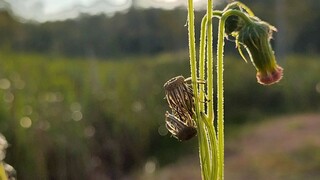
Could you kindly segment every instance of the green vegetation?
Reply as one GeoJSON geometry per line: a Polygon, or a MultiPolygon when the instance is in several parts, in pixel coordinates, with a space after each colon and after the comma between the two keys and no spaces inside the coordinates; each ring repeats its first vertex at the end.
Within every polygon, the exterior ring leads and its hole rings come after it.
{"type": "MultiPolygon", "coordinates": [[[[183,75],[187,77],[189,73],[187,52],[154,56],[139,56],[107,61],[96,59],[68,59],[60,57],[2,52],[0,58],[0,131],[4,134],[11,145],[8,149],[6,161],[17,170],[18,179],[80,179],[84,179],[99,174],[117,179],[123,175],[138,167],[148,159],[152,157],[156,158],[161,165],[170,162],[183,153],[196,152],[189,143],[194,144],[194,141],[180,144],[173,138],[159,136],[158,131],[164,130],[164,113],[167,107],[165,100],[161,101],[164,97],[163,84],[170,78],[177,75],[183,75]]],[[[285,76],[279,84],[268,87],[262,87],[256,83],[255,74],[255,69],[242,61],[240,57],[227,57],[225,64],[225,100],[226,112],[225,116],[226,132],[228,136],[228,126],[236,126],[247,121],[256,121],[267,114],[309,111],[317,111],[320,107],[320,83],[319,79],[320,65],[319,57],[294,56],[286,58],[286,64],[281,64],[285,69],[285,76]]]]}
{"type": "MultiPolygon", "coordinates": [[[[164,113],[168,108],[164,99],[163,84],[172,77],[179,75],[186,77],[190,75],[187,47],[187,12],[184,8],[167,11],[157,9],[139,9],[131,8],[125,13],[117,13],[112,16],[98,15],[91,16],[84,14],[75,19],[55,22],[40,23],[19,21],[6,11],[0,11],[0,133],[4,134],[10,144],[5,160],[17,170],[18,179],[104,179],[118,179],[132,172],[140,172],[146,162],[162,167],[189,153],[198,154],[195,141],[177,143],[175,139],[170,137],[164,125],[164,113]]],[[[257,122],[270,115],[305,112],[318,112],[320,108],[320,65],[319,56],[320,28],[319,0],[311,0],[301,3],[301,0],[280,1],[244,0],[255,11],[256,15],[278,27],[273,47],[280,49],[276,53],[278,62],[284,69],[284,76],[280,83],[273,86],[265,87],[258,85],[255,77],[256,71],[251,65],[244,63],[240,56],[226,55],[224,64],[225,68],[224,80],[225,86],[225,123],[226,137],[232,141],[243,124],[257,122]],[[304,55],[285,56],[293,53],[309,53],[304,55]]],[[[263,159],[269,159],[270,165],[279,164],[285,169],[292,165],[288,171],[311,172],[319,168],[316,147],[306,141],[306,146],[288,154],[288,159],[279,158],[282,155],[258,156],[263,159]],[[303,168],[299,166],[301,162],[307,163],[303,168]],[[314,156],[315,163],[308,163],[314,156]]],[[[226,42],[225,53],[236,52],[234,44],[226,42]]],[[[195,18],[195,29],[199,32],[201,18],[195,18]]],[[[295,129],[300,128],[300,124],[291,124],[290,128],[295,129]]],[[[195,12],[196,17],[202,17],[206,12],[195,12]]],[[[260,170],[268,173],[265,165],[260,170]]],[[[215,33],[218,25],[213,23],[215,33]]],[[[201,34],[195,33],[197,40],[201,34]]],[[[238,167],[240,173],[245,172],[238,167]]],[[[250,163],[254,167],[257,163],[250,163]]]]}
{"type": "MultiPolygon", "coordinates": [[[[0,47],[12,49],[19,52],[32,52],[48,54],[62,54],[66,56],[74,57],[89,56],[93,55],[99,57],[111,57],[129,55],[162,53],[169,51],[177,51],[188,48],[187,35],[187,29],[184,25],[187,19],[187,13],[186,9],[176,9],[168,11],[164,11],[160,9],[138,9],[130,8],[127,13],[117,13],[113,16],[109,17],[101,14],[93,16],[83,14],[76,19],[72,19],[64,21],[48,22],[42,24],[27,22],[22,23],[11,17],[7,12],[1,11],[0,16],[1,38],[0,47]]],[[[301,0],[267,0],[257,0],[253,1],[245,0],[243,2],[256,11],[257,16],[270,23],[278,28],[278,37],[276,37],[280,42],[281,48],[288,52],[315,53],[320,51],[320,35],[318,32],[320,25],[320,5],[320,0],[309,0],[301,2],[301,0]],[[283,3],[281,11],[277,10],[281,1],[283,3]]],[[[200,27],[201,18],[197,18],[195,21],[197,33],[200,27]]],[[[196,12],[196,17],[202,17],[206,12],[196,12]]],[[[222,3],[214,10],[223,8],[226,5],[222,3]]]]}

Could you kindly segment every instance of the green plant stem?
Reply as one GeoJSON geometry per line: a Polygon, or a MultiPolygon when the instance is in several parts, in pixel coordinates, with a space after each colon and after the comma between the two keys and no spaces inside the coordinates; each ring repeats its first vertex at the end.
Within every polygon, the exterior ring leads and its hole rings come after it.
{"type": "Polygon", "coordinates": [[[212,22],[213,12],[213,2],[212,0],[208,0],[207,3],[207,14],[206,12],[207,18],[207,96],[209,100],[207,104],[207,114],[208,116],[206,120],[207,134],[210,137],[206,140],[209,145],[210,150],[211,154],[208,166],[210,167],[210,179],[217,179],[218,175],[217,167],[220,165],[216,163],[218,158],[219,159],[216,146],[216,134],[214,131],[214,109],[213,84],[214,86],[213,79],[213,72],[214,74],[213,67],[213,26],[212,22]]]}
{"type": "MultiPolygon", "coordinates": [[[[189,48],[190,64],[192,83],[193,91],[196,97],[198,95],[197,86],[197,74],[196,59],[195,40],[195,36],[194,19],[194,15],[193,0],[188,0],[188,30],[189,48]]],[[[198,118],[199,116],[198,98],[195,98],[196,110],[196,114],[198,118]]]]}
{"type": "Polygon", "coordinates": [[[246,21],[247,22],[251,22],[251,21],[245,14],[240,11],[236,10],[228,10],[222,14],[222,16],[219,22],[218,33],[217,54],[217,119],[218,133],[219,165],[219,176],[220,180],[224,180],[224,94],[223,69],[224,71],[223,62],[224,39],[225,22],[228,17],[232,15],[236,15],[240,17],[246,21]]]}
{"type": "Polygon", "coordinates": [[[209,175],[209,170],[210,170],[208,166],[209,156],[209,150],[208,146],[207,139],[206,131],[204,121],[206,121],[205,119],[199,118],[198,124],[198,133],[199,151],[201,169],[202,179],[208,179],[209,175]]]}
{"type": "MultiPolygon", "coordinates": [[[[228,10],[224,12],[223,12],[221,16],[221,20],[219,21],[223,21],[223,26],[225,23],[226,19],[230,16],[234,15],[239,17],[242,18],[245,22],[246,23],[252,23],[252,20],[244,13],[238,10],[228,10]]],[[[224,25],[223,28],[224,30],[224,25]]],[[[219,29],[220,31],[220,28],[219,29]]],[[[220,35],[220,32],[219,33],[220,35]]]]}
{"type": "MultiPolygon", "coordinates": [[[[206,159],[200,159],[200,163],[204,165],[203,179],[216,179],[217,171],[215,168],[217,167],[216,158],[216,137],[214,132],[212,134],[212,129],[214,130],[214,128],[205,114],[205,90],[203,85],[202,84],[199,88],[200,109],[201,115],[200,121],[199,123],[201,128],[198,128],[200,133],[201,137],[199,137],[199,141],[201,141],[201,144],[199,144],[200,150],[205,152],[206,159]],[[207,140],[210,139],[210,141],[207,140]]],[[[206,44],[207,22],[207,16],[205,15],[202,20],[201,25],[200,45],[199,52],[199,78],[203,80],[205,79],[205,48],[206,44]]]]}
{"type": "MultiPolygon", "coordinates": [[[[207,24],[207,16],[205,15],[202,19],[201,25],[201,29],[199,53],[199,77],[201,80],[205,80],[205,50],[206,42],[207,24]]],[[[204,95],[205,90],[203,85],[201,85],[199,89],[199,100],[204,103],[200,103],[200,112],[205,112],[205,93],[204,95]]]]}
{"type": "MultiPolygon", "coordinates": [[[[207,47],[209,52],[208,59],[210,58],[211,62],[207,64],[208,77],[210,73],[212,79],[207,81],[207,87],[211,87],[212,92],[212,98],[208,100],[212,103],[211,107],[212,111],[211,118],[205,115],[205,107],[204,105],[206,101],[204,93],[205,91],[204,86],[199,87],[200,110],[201,116],[200,121],[203,122],[198,122],[199,126],[198,130],[199,132],[199,145],[200,151],[203,155],[201,157],[200,162],[202,166],[202,177],[207,180],[218,179],[218,154],[217,141],[216,134],[213,121],[213,102],[214,104],[213,95],[213,78],[212,73],[213,75],[212,40],[212,29],[210,34],[208,32],[208,43],[210,40],[212,45],[207,47]],[[208,158],[203,159],[204,155],[208,158]],[[211,38],[209,38],[209,35],[211,35],[211,38]]],[[[203,80],[205,77],[205,50],[207,33],[208,21],[208,16],[207,14],[202,18],[201,27],[200,37],[199,60],[199,78],[203,80]]],[[[210,17],[216,17],[220,18],[223,12],[220,11],[208,12],[213,15],[210,17]]]]}
{"type": "Polygon", "coordinates": [[[235,7],[240,7],[244,9],[250,16],[254,16],[254,14],[249,7],[248,7],[244,4],[238,1],[228,4],[227,9],[231,9],[235,7]]]}
{"type": "Polygon", "coordinates": [[[210,138],[205,140],[208,142],[206,143],[210,145],[209,149],[211,154],[210,155],[210,173],[209,180],[215,179],[214,180],[218,179],[218,155],[217,142],[215,129],[212,123],[211,124],[209,120],[202,112],[202,118],[206,120],[203,121],[206,126],[206,128],[207,136],[210,138]]]}
{"type": "MultiPolygon", "coordinates": [[[[205,115],[203,115],[198,123],[198,127],[199,137],[198,137],[200,144],[199,143],[199,148],[201,155],[200,163],[202,166],[202,178],[204,179],[208,179],[210,175],[207,173],[211,171],[210,164],[210,159],[212,151],[210,151],[210,147],[208,141],[207,142],[208,135],[206,132],[206,127],[205,122],[208,121],[205,115]]],[[[201,23],[200,41],[199,54],[199,78],[202,80],[206,79],[205,78],[205,49],[206,43],[207,21],[207,16],[204,16],[201,23]]],[[[205,100],[205,96],[204,91],[205,93],[204,85],[199,85],[199,100],[200,98],[199,108],[202,115],[204,111],[205,113],[205,108],[204,104],[205,100]]]]}
{"type": "MultiPolygon", "coordinates": [[[[201,32],[200,38],[199,57],[199,79],[201,80],[205,80],[205,58],[206,37],[207,31],[208,17],[206,14],[202,19],[201,23],[201,27],[200,34],[201,32]]],[[[206,101],[205,96],[205,90],[203,85],[201,85],[199,89],[199,98],[201,103],[200,104],[200,112],[206,112],[205,109],[205,104],[204,102],[206,101]]],[[[222,14],[222,12],[220,11],[214,11],[210,14],[212,14],[212,17],[216,17],[220,18],[222,14]]],[[[211,100],[213,104],[213,99],[211,99],[211,100]]]]}
{"type": "Polygon", "coordinates": [[[213,34],[212,19],[212,15],[213,9],[212,11],[213,5],[212,0],[208,0],[207,7],[207,52],[207,95],[209,100],[211,100],[208,103],[208,117],[209,121],[213,124],[214,122],[213,99],[214,99],[213,96],[213,34]]]}
{"type": "MultiPolygon", "coordinates": [[[[199,154],[201,169],[202,179],[207,180],[217,179],[224,180],[224,127],[223,118],[224,114],[223,95],[223,60],[224,26],[226,18],[232,14],[240,13],[239,17],[243,15],[242,11],[232,10],[227,10],[226,12],[216,11],[212,11],[212,0],[208,0],[207,15],[202,19],[201,28],[199,58],[199,76],[197,76],[197,63],[195,45],[194,11],[193,4],[193,0],[188,0],[188,29],[189,47],[190,65],[193,91],[195,96],[195,115],[194,119],[197,123],[198,131],[199,154]],[[218,108],[218,134],[216,134],[214,126],[214,111],[213,102],[214,104],[213,89],[214,84],[213,79],[213,48],[212,44],[213,40],[213,36],[212,17],[221,17],[219,24],[218,51],[217,49],[217,86],[218,108]],[[204,87],[201,85],[197,86],[198,77],[203,80],[207,76],[207,96],[209,100],[207,103],[208,105],[206,111],[204,104],[205,100],[204,87]],[[205,57],[206,52],[204,51],[207,43],[207,60],[205,57]],[[205,74],[205,61],[206,63],[207,74],[205,74]]],[[[248,19],[244,14],[244,18],[248,19]]]]}
{"type": "Polygon", "coordinates": [[[194,19],[194,15],[193,0],[188,0],[188,28],[189,50],[190,62],[191,74],[193,91],[195,96],[195,108],[196,114],[194,118],[194,120],[197,122],[198,130],[199,155],[201,168],[202,179],[207,179],[209,170],[207,164],[208,164],[208,160],[209,154],[208,145],[205,131],[205,127],[203,123],[203,119],[198,117],[200,117],[200,109],[198,96],[197,79],[196,55],[195,44],[195,36],[194,19]]]}
{"type": "Polygon", "coordinates": [[[218,42],[217,47],[217,99],[217,117],[218,133],[218,137],[219,157],[219,176],[220,180],[224,180],[224,118],[224,109],[223,80],[223,60],[224,34],[224,30],[225,20],[222,18],[219,22],[218,42]]]}
{"type": "Polygon", "coordinates": [[[208,116],[206,124],[208,121],[207,128],[209,139],[208,137],[207,142],[210,146],[210,150],[211,154],[209,161],[211,162],[207,165],[210,167],[211,174],[210,172],[210,179],[212,179],[213,175],[217,175],[217,174],[214,170],[214,163],[213,163],[216,159],[216,154],[217,154],[214,149],[215,142],[213,138],[217,137],[211,133],[213,128],[214,120],[213,105],[214,101],[213,94],[213,31],[212,18],[213,4],[212,0],[208,0],[207,3],[207,96],[209,100],[207,104],[207,112],[208,116]]]}
{"type": "MultiPolygon", "coordinates": [[[[204,86],[200,84],[199,89],[200,109],[201,117],[198,123],[199,141],[199,147],[201,155],[200,163],[202,166],[202,179],[208,180],[217,179],[218,175],[218,164],[217,141],[216,136],[215,129],[213,125],[213,118],[209,119],[205,114],[206,110],[204,105],[206,101],[204,92],[205,92],[204,86]]],[[[208,22],[208,17],[209,16],[205,15],[202,20],[201,25],[200,39],[199,58],[199,78],[204,81],[205,77],[205,52],[208,22]]],[[[216,12],[211,15],[220,17],[221,12],[216,12]]],[[[209,100],[213,103],[213,99],[209,100]]],[[[213,48],[212,47],[207,48],[213,48]]]]}

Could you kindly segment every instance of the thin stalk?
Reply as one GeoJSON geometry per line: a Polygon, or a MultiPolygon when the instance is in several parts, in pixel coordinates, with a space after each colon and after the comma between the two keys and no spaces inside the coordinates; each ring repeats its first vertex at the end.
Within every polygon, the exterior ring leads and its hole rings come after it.
{"type": "Polygon", "coordinates": [[[244,9],[250,16],[254,16],[254,14],[249,7],[248,7],[244,4],[238,1],[231,3],[226,7],[230,9],[231,9],[235,7],[240,7],[244,9]]]}
{"type": "MultiPolygon", "coordinates": [[[[199,79],[201,80],[205,80],[205,61],[206,57],[205,54],[206,40],[208,20],[208,16],[206,14],[202,19],[201,23],[201,27],[200,34],[201,32],[200,38],[199,57],[199,79]]],[[[205,103],[204,102],[206,101],[205,96],[205,91],[204,86],[200,86],[199,90],[200,108],[200,112],[206,113],[204,112],[206,112],[204,108],[205,103]]],[[[223,12],[221,11],[214,11],[211,13],[213,18],[214,17],[220,18],[223,12]]],[[[213,99],[210,100],[213,101],[213,99]]]]}
{"type": "Polygon", "coordinates": [[[194,18],[194,13],[193,0],[188,0],[188,30],[189,48],[190,64],[192,83],[193,90],[195,97],[196,117],[199,117],[200,111],[199,112],[198,100],[197,95],[198,97],[197,82],[197,77],[196,56],[195,41],[195,37],[194,18]]]}
{"type": "Polygon", "coordinates": [[[207,135],[206,133],[204,121],[206,121],[205,119],[199,118],[198,129],[198,139],[199,143],[200,159],[201,169],[202,179],[208,179],[210,170],[208,166],[209,156],[209,149],[207,141],[207,135]]]}
{"type": "Polygon", "coordinates": [[[209,139],[207,139],[208,144],[210,144],[211,155],[210,162],[211,160],[210,178],[208,179],[212,180],[214,179],[214,180],[218,179],[218,154],[216,134],[215,129],[212,123],[209,123],[209,118],[208,120],[204,114],[201,114],[203,119],[205,119],[204,122],[207,128],[207,131],[209,139]]]}
{"type": "Polygon", "coordinates": [[[219,23],[218,41],[217,48],[217,117],[218,133],[218,137],[219,157],[219,174],[220,180],[224,180],[224,108],[223,79],[223,61],[224,33],[225,19],[222,17],[219,23]]]}
{"type": "MultiPolygon", "coordinates": [[[[205,39],[207,34],[207,43],[211,46],[207,46],[207,77],[208,75],[207,84],[207,90],[211,89],[211,91],[207,92],[211,105],[208,105],[208,109],[212,109],[210,110],[204,111],[204,103],[200,102],[200,106],[202,118],[206,126],[205,131],[206,129],[207,141],[208,146],[210,153],[209,162],[208,166],[210,167],[210,174],[209,178],[210,180],[214,179],[218,179],[218,154],[217,141],[216,134],[213,121],[214,120],[213,109],[213,105],[214,101],[213,96],[213,49],[212,44],[213,40],[212,33],[212,17],[216,17],[220,18],[223,12],[219,11],[213,11],[209,10],[202,20],[201,27],[200,45],[199,56],[199,75],[200,79],[205,79],[205,47],[206,43],[205,39]],[[205,111],[212,116],[211,117],[204,115],[205,111]],[[211,19],[210,23],[209,25],[208,17],[211,19]],[[208,16],[209,13],[212,16],[208,16]],[[208,32],[207,30],[208,27],[208,32]]],[[[200,90],[200,98],[202,102],[206,102],[204,95],[204,86],[200,90]]],[[[209,2],[208,4],[213,3],[209,2]]]]}
{"type": "MultiPolygon", "coordinates": [[[[212,21],[210,21],[210,26],[208,23],[208,14],[203,17],[201,24],[199,56],[199,79],[205,79],[205,56],[206,36],[207,38],[207,42],[211,42],[211,46],[207,46],[207,57],[211,60],[207,60],[207,77],[210,73],[210,76],[207,81],[207,90],[211,87],[211,100],[209,95],[208,95],[210,103],[212,104],[210,109],[211,109],[211,118],[206,115],[205,112],[209,113],[209,110],[205,111],[205,90],[203,85],[199,87],[200,110],[201,116],[199,124],[201,128],[199,128],[200,134],[199,140],[202,144],[200,147],[200,153],[204,151],[206,158],[204,162],[204,158],[200,160],[204,171],[209,171],[203,173],[203,179],[210,180],[214,179],[218,179],[218,155],[217,140],[213,120],[213,67],[212,48],[213,50],[212,43],[212,21]],[[209,26],[211,30],[206,31],[209,26]],[[206,127],[203,127],[203,122],[206,127]],[[209,175],[206,173],[210,173],[209,175]]],[[[221,10],[212,12],[210,9],[209,14],[211,14],[210,19],[212,20],[212,16],[220,18],[222,14],[221,10]]]]}
{"type": "Polygon", "coordinates": [[[224,180],[224,94],[223,69],[224,71],[223,62],[224,40],[225,21],[229,16],[234,15],[238,16],[245,20],[247,22],[251,22],[250,18],[248,18],[245,14],[240,11],[236,10],[229,10],[224,13],[223,14],[219,22],[218,33],[217,54],[217,115],[218,137],[218,141],[219,163],[219,170],[220,180],[224,180]]]}
{"type": "Polygon", "coordinates": [[[218,173],[216,170],[217,167],[216,160],[219,159],[216,147],[216,142],[215,140],[216,136],[215,132],[214,135],[212,132],[214,128],[214,109],[213,102],[214,104],[213,89],[213,72],[214,74],[213,67],[213,26],[212,22],[213,12],[213,2],[212,0],[208,0],[207,3],[207,14],[206,12],[207,18],[207,96],[209,100],[207,107],[207,113],[208,117],[207,119],[209,123],[206,125],[209,138],[207,140],[210,145],[211,156],[210,157],[210,162],[209,164],[211,173],[210,174],[210,179],[214,179],[213,178],[214,175],[216,180],[218,173]]]}
{"type": "MultiPolygon", "coordinates": [[[[205,115],[201,116],[199,124],[199,134],[202,136],[198,138],[201,143],[199,147],[200,149],[200,153],[201,153],[206,156],[204,159],[203,155],[201,160],[200,158],[200,162],[203,166],[203,179],[207,179],[211,177],[212,176],[207,173],[211,172],[211,162],[209,162],[212,156],[212,151],[210,151],[210,145],[207,140],[209,135],[206,133],[207,131],[206,125],[204,124],[207,120],[205,115]]],[[[205,78],[205,49],[206,43],[207,21],[207,16],[204,16],[201,23],[200,39],[199,56],[199,78],[202,80],[206,79],[205,78]]],[[[205,92],[204,85],[200,85],[199,88],[199,97],[200,101],[199,106],[200,112],[201,114],[205,112],[205,92]]]]}
{"type": "Polygon", "coordinates": [[[209,169],[208,164],[208,159],[207,161],[209,154],[208,143],[206,143],[207,139],[206,137],[205,128],[203,124],[202,120],[204,119],[200,118],[200,114],[197,83],[197,70],[196,63],[197,65],[196,59],[195,38],[194,17],[194,13],[193,0],[188,0],[188,30],[189,48],[190,64],[192,83],[193,90],[195,97],[195,109],[196,113],[194,118],[197,123],[198,127],[199,152],[202,178],[206,180],[209,175],[207,174],[209,169]]]}
{"type": "MultiPolygon", "coordinates": [[[[239,17],[243,19],[245,22],[246,23],[252,23],[252,21],[247,15],[242,12],[238,10],[229,10],[225,11],[223,14],[222,12],[221,19],[220,21],[224,21],[223,24],[225,24],[226,19],[230,16],[234,15],[239,17]]],[[[219,34],[221,33],[220,31],[219,34]]],[[[224,30],[224,27],[223,28],[224,30]]]]}
{"type": "MultiPolygon", "coordinates": [[[[201,80],[205,80],[205,50],[206,42],[207,24],[207,16],[204,16],[202,19],[201,25],[201,29],[199,53],[199,77],[201,80]]],[[[204,95],[205,90],[203,85],[201,85],[199,89],[200,108],[200,112],[205,112],[205,93],[204,95]]]]}
{"type": "Polygon", "coordinates": [[[208,116],[209,122],[210,120],[213,125],[214,121],[214,114],[213,107],[214,109],[213,102],[213,57],[213,33],[212,20],[213,14],[212,16],[213,9],[212,11],[213,5],[213,4],[212,0],[208,0],[207,7],[207,52],[207,95],[209,100],[211,100],[208,103],[208,116]]]}

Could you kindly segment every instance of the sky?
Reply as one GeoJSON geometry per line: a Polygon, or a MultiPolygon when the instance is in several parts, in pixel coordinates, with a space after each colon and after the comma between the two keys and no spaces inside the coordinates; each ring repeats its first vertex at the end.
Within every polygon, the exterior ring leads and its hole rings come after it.
{"type": "MultiPolygon", "coordinates": [[[[10,9],[16,16],[25,20],[32,20],[42,22],[48,21],[63,20],[77,17],[80,13],[97,14],[104,13],[108,15],[114,14],[115,12],[124,11],[133,6],[141,8],[151,8],[149,7],[157,8],[172,9],[180,6],[185,8],[187,4],[187,0],[0,0],[0,8],[5,9],[10,9]]],[[[206,6],[206,0],[194,0],[195,8],[201,8],[206,6]]]]}

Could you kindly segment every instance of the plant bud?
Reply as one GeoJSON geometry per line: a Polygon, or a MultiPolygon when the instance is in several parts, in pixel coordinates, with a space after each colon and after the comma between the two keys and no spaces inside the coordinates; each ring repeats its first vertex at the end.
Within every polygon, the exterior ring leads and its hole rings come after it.
{"type": "Polygon", "coordinates": [[[270,85],[276,83],[281,80],[283,73],[283,69],[276,63],[275,56],[270,43],[270,39],[272,38],[272,32],[277,29],[267,23],[262,21],[257,18],[252,18],[252,23],[247,23],[240,30],[236,39],[237,47],[241,53],[240,45],[244,45],[249,54],[251,60],[257,71],[257,81],[261,84],[266,85],[270,85]]]}

